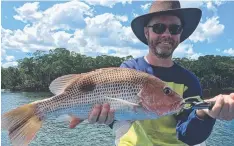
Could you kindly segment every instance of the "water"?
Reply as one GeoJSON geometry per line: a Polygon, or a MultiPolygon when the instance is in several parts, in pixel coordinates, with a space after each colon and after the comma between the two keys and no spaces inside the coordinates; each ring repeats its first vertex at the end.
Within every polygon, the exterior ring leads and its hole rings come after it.
{"type": "MultiPolygon", "coordinates": [[[[74,129],[68,129],[68,123],[58,123],[54,121],[51,121],[44,124],[41,130],[37,133],[37,137],[31,142],[30,146],[98,146],[114,146],[114,135],[109,127],[105,125],[93,124],[89,124],[85,122],[81,124],[74,129]]],[[[217,121],[213,131],[211,135],[207,141],[207,146],[233,146],[234,142],[234,120],[229,122],[221,121],[217,121]]],[[[46,93],[37,93],[17,92],[11,93],[13,92],[1,92],[2,106],[1,112],[3,113],[20,105],[27,103],[50,96],[50,94],[46,93]]],[[[2,130],[1,135],[2,135],[1,142],[1,146],[11,146],[6,132],[2,130]]]]}

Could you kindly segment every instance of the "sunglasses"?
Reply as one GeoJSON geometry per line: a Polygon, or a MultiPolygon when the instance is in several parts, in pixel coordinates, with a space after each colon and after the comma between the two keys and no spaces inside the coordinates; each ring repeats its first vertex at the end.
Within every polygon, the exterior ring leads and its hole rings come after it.
{"type": "Polygon", "coordinates": [[[166,24],[158,23],[151,26],[147,26],[149,27],[152,27],[154,33],[155,32],[157,34],[163,34],[166,30],[168,28],[171,35],[176,35],[181,33],[182,29],[182,25],[172,24],[168,26],[166,24]]]}

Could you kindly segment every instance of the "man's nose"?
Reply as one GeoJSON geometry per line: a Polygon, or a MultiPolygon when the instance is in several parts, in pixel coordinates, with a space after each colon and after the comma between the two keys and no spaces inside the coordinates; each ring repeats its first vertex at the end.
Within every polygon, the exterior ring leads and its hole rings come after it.
{"type": "Polygon", "coordinates": [[[171,32],[170,34],[168,27],[163,34],[160,35],[166,37],[171,37],[171,32]]]}

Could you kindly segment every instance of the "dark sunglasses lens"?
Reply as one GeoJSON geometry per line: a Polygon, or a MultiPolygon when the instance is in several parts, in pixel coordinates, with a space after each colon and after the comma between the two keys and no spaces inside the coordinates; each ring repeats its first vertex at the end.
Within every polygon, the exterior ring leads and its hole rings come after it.
{"type": "Polygon", "coordinates": [[[153,31],[158,34],[163,34],[161,33],[165,32],[166,28],[166,25],[162,24],[154,24],[153,27],[153,31]]]}
{"type": "Polygon", "coordinates": [[[181,32],[182,28],[180,25],[172,24],[174,25],[170,25],[169,30],[171,34],[179,34],[181,32]]]}

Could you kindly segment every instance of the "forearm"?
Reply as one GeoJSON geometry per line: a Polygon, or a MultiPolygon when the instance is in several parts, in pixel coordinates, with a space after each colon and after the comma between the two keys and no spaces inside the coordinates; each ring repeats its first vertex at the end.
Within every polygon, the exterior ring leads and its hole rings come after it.
{"type": "Polygon", "coordinates": [[[178,121],[177,128],[176,127],[177,135],[178,139],[189,145],[193,145],[201,143],[207,139],[210,135],[216,120],[208,116],[202,115],[197,115],[196,111],[194,109],[189,115],[187,119],[186,120],[184,119],[178,121]]]}

